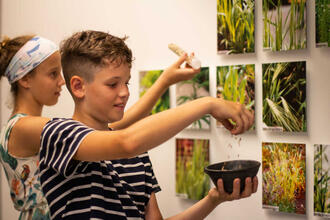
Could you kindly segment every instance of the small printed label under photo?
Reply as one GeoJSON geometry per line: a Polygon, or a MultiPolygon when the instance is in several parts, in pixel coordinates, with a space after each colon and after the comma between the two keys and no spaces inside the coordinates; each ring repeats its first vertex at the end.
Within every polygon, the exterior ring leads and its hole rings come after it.
{"type": "Polygon", "coordinates": [[[285,131],[284,130],[283,127],[279,127],[273,126],[275,127],[263,127],[263,130],[266,131],[281,132],[285,131]]]}
{"type": "Polygon", "coordinates": [[[328,43],[327,42],[324,42],[320,43],[316,43],[316,47],[328,47],[328,43]]]}
{"type": "Polygon", "coordinates": [[[183,199],[188,199],[188,195],[186,194],[180,193],[176,193],[176,196],[183,199]]]}
{"type": "Polygon", "coordinates": [[[264,52],[268,52],[272,51],[272,48],[271,47],[265,47],[262,49],[264,52]]]}
{"type": "Polygon", "coordinates": [[[320,216],[323,217],[330,218],[330,213],[314,212],[315,217],[316,216],[320,216]]]}
{"type": "Polygon", "coordinates": [[[279,207],[277,206],[266,205],[262,205],[262,206],[264,209],[268,209],[274,211],[279,212],[279,207]]]}

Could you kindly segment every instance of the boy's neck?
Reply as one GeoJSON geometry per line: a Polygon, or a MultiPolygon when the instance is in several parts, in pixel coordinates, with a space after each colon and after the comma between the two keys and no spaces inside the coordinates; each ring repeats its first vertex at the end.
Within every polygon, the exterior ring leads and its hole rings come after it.
{"type": "Polygon", "coordinates": [[[73,119],[82,123],[89,127],[90,127],[96,130],[109,130],[108,123],[100,120],[94,117],[83,112],[80,112],[75,109],[74,113],[72,117],[72,119],[73,119]]]}

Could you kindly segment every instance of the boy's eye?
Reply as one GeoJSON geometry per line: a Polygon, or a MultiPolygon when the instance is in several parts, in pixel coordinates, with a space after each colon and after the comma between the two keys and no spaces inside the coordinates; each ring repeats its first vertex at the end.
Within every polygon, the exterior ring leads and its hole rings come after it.
{"type": "Polygon", "coordinates": [[[108,84],[109,87],[115,88],[117,85],[117,83],[111,83],[113,84],[108,84]]]}

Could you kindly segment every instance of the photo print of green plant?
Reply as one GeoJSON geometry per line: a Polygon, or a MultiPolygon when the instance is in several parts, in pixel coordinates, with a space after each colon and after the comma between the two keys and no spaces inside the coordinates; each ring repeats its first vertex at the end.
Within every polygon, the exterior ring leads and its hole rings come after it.
{"type": "Polygon", "coordinates": [[[314,215],[321,216],[329,218],[330,216],[330,180],[329,171],[330,165],[329,161],[330,153],[330,145],[319,144],[315,144],[314,147],[314,215]]]}
{"type": "MultiPolygon", "coordinates": [[[[139,96],[142,97],[146,92],[155,82],[161,74],[162,74],[163,70],[152,70],[148,71],[140,71],[140,87],[139,96]]],[[[166,91],[157,102],[153,108],[151,112],[151,114],[154,114],[165,110],[170,109],[170,96],[169,89],[166,90],[166,91]]]]}
{"type": "MultiPolygon", "coordinates": [[[[246,108],[250,110],[254,110],[255,100],[255,68],[254,64],[250,64],[246,65],[221,66],[217,66],[217,97],[222,98],[229,101],[238,102],[245,105],[246,108]]],[[[221,127],[220,122],[217,122],[217,126],[221,127]]],[[[254,130],[255,126],[253,125],[250,130],[254,130]]]]}
{"type": "Polygon", "coordinates": [[[263,9],[263,46],[264,50],[281,51],[301,49],[306,48],[307,40],[307,33],[306,10],[306,0],[263,0],[262,11],[263,9]]]}
{"type": "MultiPolygon", "coordinates": [[[[210,96],[209,85],[209,68],[207,67],[202,67],[200,73],[196,74],[191,80],[183,81],[177,84],[176,85],[176,105],[178,106],[185,103],[196,99],[201,97],[210,96]]],[[[187,129],[202,130],[209,130],[210,128],[210,116],[205,114],[202,118],[192,123],[187,129]]]]}
{"type": "Polygon", "coordinates": [[[329,47],[330,45],[330,0],[315,0],[315,4],[316,34],[316,46],[319,47],[329,47]]]}
{"type": "Polygon", "coordinates": [[[209,140],[203,139],[188,139],[176,139],[176,192],[177,196],[181,197],[186,199],[199,200],[203,198],[207,195],[210,188],[210,182],[209,178],[204,171],[204,167],[209,166],[209,140]]]}
{"type": "Polygon", "coordinates": [[[307,132],[306,107],[306,64],[305,60],[300,62],[286,62],[278,63],[262,64],[263,96],[263,130],[294,132],[307,132]]]}
{"type": "Polygon", "coordinates": [[[306,148],[305,144],[279,143],[262,143],[262,203],[264,209],[270,209],[274,211],[301,214],[306,214],[306,148]]]}
{"type": "Polygon", "coordinates": [[[254,35],[255,27],[254,9],[255,5],[254,0],[217,0],[217,44],[218,52],[227,54],[248,53],[254,52],[255,48],[255,39],[254,35]]]}

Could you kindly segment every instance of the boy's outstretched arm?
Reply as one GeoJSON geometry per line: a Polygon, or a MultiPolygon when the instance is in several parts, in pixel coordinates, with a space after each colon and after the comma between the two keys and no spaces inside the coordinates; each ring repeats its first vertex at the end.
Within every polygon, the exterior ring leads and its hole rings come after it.
{"type": "Polygon", "coordinates": [[[204,97],[179,106],[150,116],[138,121],[129,127],[125,129],[114,131],[94,131],[88,134],[82,141],[75,155],[75,159],[85,161],[93,161],[108,160],[132,157],[143,153],[157,146],[166,141],[175,135],[196,120],[207,114],[211,114],[214,118],[218,120],[233,134],[239,134],[248,130],[253,123],[254,119],[253,113],[249,111],[241,104],[217,98],[209,97],[204,97]],[[235,124],[234,127],[229,121],[230,118],[235,124]]]}
{"type": "MultiPolygon", "coordinates": [[[[218,188],[214,188],[209,191],[208,195],[201,200],[196,203],[192,206],[184,211],[174,216],[166,219],[171,220],[202,220],[207,216],[220,204],[224,202],[229,201],[245,198],[250,196],[257,191],[258,185],[258,180],[255,176],[251,182],[251,178],[245,178],[245,187],[244,191],[240,194],[240,184],[239,179],[235,179],[234,181],[232,194],[229,194],[224,191],[223,183],[221,179],[218,180],[218,188]]],[[[163,219],[158,206],[155,194],[153,193],[146,208],[146,220],[161,220],[163,219]]]]}
{"type": "Polygon", "coordinates": [[[129,126],[139,120],[149,115],[152,109],[158,100],[171,85],[181,81],[188,80],[194,77],[198,73],[200,72],[200,68],[196,70],[187,65],[185,68],[179,68],[187,58],[187,54],[182,55],[176,62],[166,69],[164,71],[156,81],[140,99],[131,107],[126,111],[122,120],[109,124],[109,125],[113,130],[117,130],[125,128],[129,126]]]}

